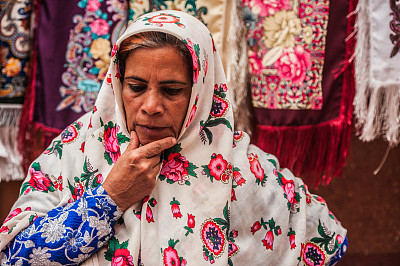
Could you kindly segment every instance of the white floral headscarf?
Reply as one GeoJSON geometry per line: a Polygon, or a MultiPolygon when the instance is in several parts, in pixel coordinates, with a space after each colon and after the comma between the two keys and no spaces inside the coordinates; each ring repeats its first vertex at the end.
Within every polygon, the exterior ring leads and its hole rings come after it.
{"type": "Polygon", "coordinates": [[[177,11],[168,10],[145,14],[132,23],[114,46],[110,68],[97,100],[94,110],[69,126],[33,164],[21,190],[21,195],[13,209],[17,210],[3,226],[3,232],[0,236],[0,249],[18,233],[27,226],[32,215],[44,216],[48,211],[58,206],[64,206],[80,197],[85,189],[98,186],[106,177],[116,161],[125,150],[129,142],[129,134],[125,122],[117,59],[118,47],[122,40],[137,33],[148,31],[161,31],[175,36],[183,41],[190,50],[193,61],[193,88],[185,121],[176,145],[163,153],[163,164],[154,191],[141,202],[136,203],[123,213],[123,222],[115,224],[115,234],[109,241],[110,245],[101,249],[84,263],[108,265],[118,256],[135,265],[140,261],[145,265],[262,265],[296,265],[300,261],[306,265],[326,265],[338,250],[346,235],[346,231],[328,210],[322,198],[310,194],[300,179],[296,178],[287,170],[280,170],[276,158],[249,144],[250,140],[246,133],[233,131],[234,125],[230,94],[219,55],[215,48],[211,34],[202,23],[190,15],[177,11]],[[31,180],[42,180],[35,183],[31,180]]]}

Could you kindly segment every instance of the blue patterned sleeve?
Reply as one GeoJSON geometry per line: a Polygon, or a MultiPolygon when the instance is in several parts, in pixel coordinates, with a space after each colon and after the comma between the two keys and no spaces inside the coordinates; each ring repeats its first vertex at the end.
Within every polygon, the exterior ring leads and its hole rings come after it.
{"type": "Polygon", "coordinates": [[[348,242],[347,236],[345,239],[329,262],[328,266],[334,265],[344,256],[347,250],[348,242]]]}
{"type": "Polygon", "coordinates": [[[4,262],[8,265],[29,265],[39,263],[43,265],[51,265],[47,263],[51,263],[57,262],[63,265],[75,265],[81,263],[103,246],[114,233],[113,228],[114,224],[121,217],[122,212],[108,195],[101,185],[93,190],[88,189],[80,199],[64,207],[58,207],[48,212],[46,216],[37,218],[31,225],[17,235],[15,239],[0,253],[1,266],[4,262]]]}

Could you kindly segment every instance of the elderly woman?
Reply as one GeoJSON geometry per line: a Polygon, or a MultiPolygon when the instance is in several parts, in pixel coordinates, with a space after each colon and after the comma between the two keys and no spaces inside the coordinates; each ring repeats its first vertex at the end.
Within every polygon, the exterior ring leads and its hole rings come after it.
{"type": "Polygon", "coordinates": [[[122,265],[313,265],[334,264],[346,250],[346,231],[327,208],[323,199],[308,192],[306,185],[287,170],[281,170],[276,158],[249,144],[249,137],[243,132],[234,132],[230,96],[220,58],[207,28],[192,16],[176,11],[164,11],[147,14],[137,19],[117,42],[112,53],[112,63],[93,110],[69,126],[31,166],[18,200],[0,230],[0,261],[14,265],[35,264],[51,265],[55,264],[122,265]]]}

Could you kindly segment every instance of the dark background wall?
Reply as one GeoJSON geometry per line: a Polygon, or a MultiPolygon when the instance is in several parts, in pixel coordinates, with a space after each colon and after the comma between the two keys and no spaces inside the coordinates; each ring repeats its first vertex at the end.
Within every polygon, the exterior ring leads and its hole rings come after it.
{"type": "MultiPolygon", "coordinates": [[[[368,143],[362,142],[353,134],[346,166],[342,177],[334,179],[328,187],[321,187],[317,190],[311,189],[312,192],[321,195],[327,202],[331,210],[348,230],[349,248],[345,257],[337,265],[359,266],[400,265],[400,147],[392,148],[382,168],[377,175],[373,175],[374,170],[378,167],[387,149],[387,144],[380,140],[368,143]]],[[[21,182],[0,182],[0,220],[4,220],[17,197],[21,182]]]]}

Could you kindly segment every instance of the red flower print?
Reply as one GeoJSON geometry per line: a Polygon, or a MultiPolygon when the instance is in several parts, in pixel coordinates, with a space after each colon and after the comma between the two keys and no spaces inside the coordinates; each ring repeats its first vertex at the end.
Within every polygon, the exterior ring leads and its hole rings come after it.
{"type": "Polygon", "coordinates": [[[240,186],[243,184],[245,184],[246,181],[240,173],[239,171],[233,171],[233,178],[237,185],[240,186]]]}
{"type": "Polygon", "coordinates": [[[0,233],[7,232],[9,231],[8,227],[6,226],[2,226],[0,229],[0,233]]]}
{"type": "Polygon", "coordinates": [[[190,39],[186,39],[186,45],[190,52],[192,57],[193,67],[193,83],[197,83],[200,67],[199,69],[198,57],[194,49],[193,43],[192,43],[190,39]]]}
{"type": "MultiPolygon", "coordinates": [[[[114,44],[112,49],[111,56],[112,57],[117,53],[118,49],[118,45],[114,44]]],[[[107,82],[110,84],[111,82],[112,81],[107,82]]],[[[108,75],[107,78],[108,80],[108,75]]],[[[111,76],[110,77],[111,79],[111,76]]]]}
{"type": "Polygon", "coordinates": [[[146,214],[146,218],[148,222],[149,223],[154,222],[153,215],[152,211],[149,205],[147,205],[146,214]]]}
{"type": "Polygon", "coordinates": [[[336,237],[336,239],[339,245],[343,243],[343,239],[342,236],[338,234],[336,237]]]}
{"type": "Polygon", "coordinates": [[[22,212],[23,211],[19,208],[14,209],[11,213],[10,211],[10,213],[6,218],[3,223],[4,224],[8,221],[22,212]]]}
{"type": "Polygon", "coordinates": [[[321,203],[325,205],[326,205],[326,201],[320,196],[315,196],[315,199],[321,203]]]}
{"type": "Polygon", "coordinates": [[[274,236],[272,231],[270,231],[272,230],[268,231],[264,239],[263,241],[262,239],[263,245],[267,248],[265,249],[269,249],[273,250],[273,246],[274,236]]]}
{"type": "Polygon", "coordinates": [[[74,192],[74,194],[72,196],[75,201],[80,198],[83,194],[84,192],[84,188],[82,184],[80,183],[75,183],[74,192]]]}
{"type": "Polygon", "coordinates": [[[249,159],[250,167],[251,172],[255,175],[255,177],[259,182],[257,183],[261,183],[264,187],[265,186],[264,175],[264,170],[261,166],[261,165],[258,159],[258,156],[251,153],[248,158],[249,159]]]}
{"type": "Polygon", "coordinates": [[[256,221],[251,228],[251,231],[254,236],[254,233],[261,229],[261,223],[258,221],[256,221]]]}
{"type": "MultiPolygon", "coordinates": [[[[81,145],[81,148],[80,149],[82,153],[84,153],[85,147],[85,143],[84,141],[81,145]]],[[[90,124],[91,126],[91,121],[90,124]]]]}
{"type": "Polygon", "coordinates": [[[289,242],[292,250],[293,249],[296,247],[295,240],[295,234],[293,233],[294,234],[290,234],[289,237],[289,242]]]}
{"type": "Polygon", "coordinates": [[[184,178],[188,176],[187,168],[189,167],[189,163],[183,155],[182,157],[180,153],[172,153],[168,155],[168,160],[163,162],[165,163],[164,164],[161,170],[160,175],[164,175],[165,176],[169,179],[173,181],[180,181],[184,180],[184,178]]]}
{"type": "Polygon", "coordinates": [[[235,191],[232,187],[231,194],[231,201],[237,201],[236,194],[235,196],[235,191]]]}
{"type": "Polygon", "coordinates": [[[61,192],[63,189],[63,180],[61,174],[54,183],[54,186],[55,188],[60,190],[61,192]]]}
{"type": "Polygon", "coordinates": [[[194,216],[190,214],[188,214],[188,227],[190,228],[194,228],[195,226],[195,216],[194,216]]]}
{"type": "Polygon", "coordinates": [[[163,14],[157,15],[153,17],[148,20],[149,23],[177,23],[179,22],[179,18],[175,17],[175,16],[162,13],[163,14]]]}
{"type": "Polygon", "coordinates": [[[133,266],[133,259],[130,253],[127,249],[116,249],[114,255],[112,258],[112,262],[111,265],[114,266],[125,266],[125,265],[129,266],[133,266]]]}
{"type": "Polygon", "coordinates": [[[282,233],[281,228],[278,228],[276,232],[278,236],[279,235],[282,233]]]}
{"type": "Polygon", "coordinates": [[[117,137],[117,131],[119,130],[119,126],[115,126],[117,127],[107,127],[104,131],[104,138],[105,150],[109,155],[112,161],[113,164],[117,161],[121,154],[120,152],[120,148],[117,137]]]}
{"type": "MultiPolygon", "coordinates": [[[[168,248],[164,249],[164,265],[167,266],[177,266],[181,265],[179,257],[177,251],[173,248],[169,246],[168,248]]],[[[185,264],[186,266],[186,262],[185,260],[185,264]]]]}
{"type": "Polygon", "coordinates": [[[180,213],[180,208],[178,204],[175,203],[171,205],[171,207],[172,213],[174,218],[181,218],[182,216],[181,211],[180,213]]]}
{"type": "Polygon", "coordinates": [[[102,174],[98,174],[96,177],[96,181],[99,185],[100,184],[103,182],[103,178],[102,174]]]}
{"type": "Polygon", "coordinates": [[[226,169],[228,165],[227,161],[222,158],[224,157],[220,154],[219,154],[214,157],[216,158],[211,159],[210,164],[209,162],[208,168],[210,171],[210,175],[214,177],[217,180],[221,180],[221,176],[224,172],[226,169]]]}
{"type": "Polygon", "coordinates": [[[109,29],[109,25],[106,20],[100,18],[95,20],[89,25],[91,29],[91,31],[99,36],[105,35],[108,34],[109,29]]]}
{"type": "Polygon", "coordinates": [[[291,203],[297,203],[295,191],[295,187],[294,182],[293,180],[286,180],[283,176],[282,178],[283,188],[285,193],[287,197],[287,200],[291,203]]]}
{"type": "Polygon", "coordinates": [[[28,181],[30,185],[31,186],[38,191],[48,191],[48,189],[51,185],[51,183],[50,179],[46,176],[45,177],[41,171],[36,171],[32,166],[29,170],[29,173],[31,176],[30,180],[28,181]]]}
{"type": "Polygon", "coordinates": [[[194,105],[193,106],[190,113],[186,127],[188,127],[191,123],[192,122],[197,110],[197,104],[199,96],[199,94],[197,94],[194,105]]]}

